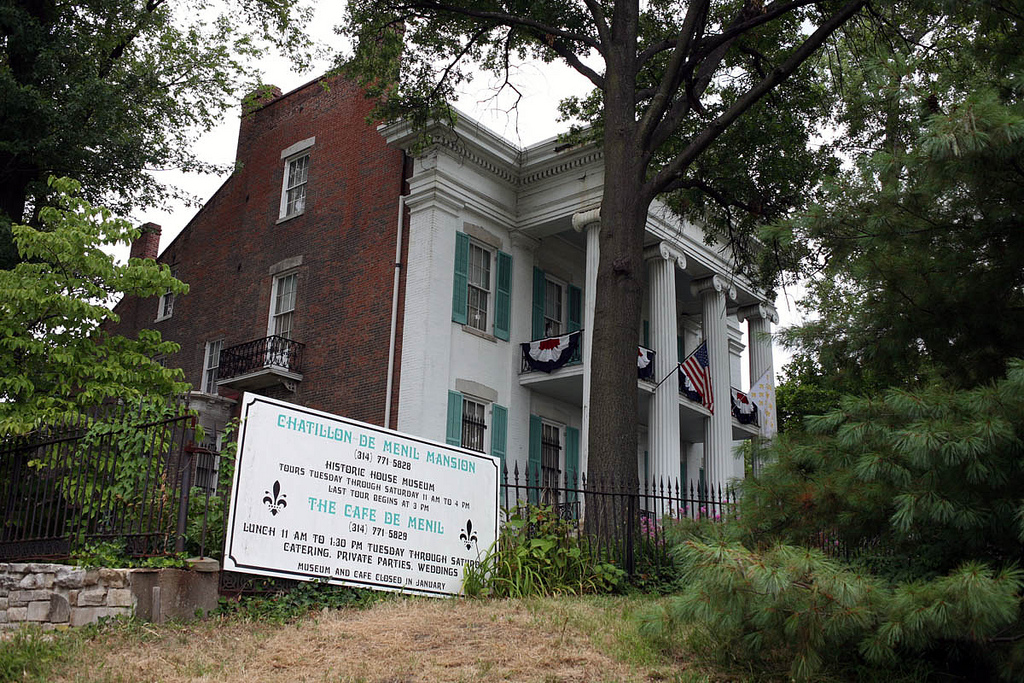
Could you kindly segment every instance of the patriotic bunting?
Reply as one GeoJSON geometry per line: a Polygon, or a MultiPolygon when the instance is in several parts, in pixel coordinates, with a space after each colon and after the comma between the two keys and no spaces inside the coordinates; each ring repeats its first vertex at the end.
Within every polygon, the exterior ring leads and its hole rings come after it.
{"type": "Polygon", "coordinates": [[[763,436],[770,438],[777,432],[777,415],[774,385],[771,379],[772,368],[769,368],[751,388],[750,393],[751,398],[758,407],[761,414],[760,428],[763,436]]]}
{"type": "Polygon", "coordinates": [[[579,346],[580,332],[576,331],[563,335],[522,343],[524,357],[531,369],[549,373],[563,366],[573,358],[579,346]]]}
{"type": "Polygon", "coordinates": [[[638,373],[638,378],[644,380],[654,380],[654,362],[655,352],[642,346],[638,346],[638,353],[637,363],[638,373]]]}
{"type": "Polygon", "coordinates": [[[758,424],[758,411],[757,407],[746,394],[734,388],[731,388],[731,403],[733,416],[742,424],[758,424]]]}
{"type": "Polygon", "coordinates": [[[705,408],[714,413],[714,398],[712,390],[707,345],[706,341],[700,344],[679,366],[683,391],[686,395],[694,400],[699,400],[705,408]],[[692,389],[696,396],[687,393],[687,385],[692,389]]]}

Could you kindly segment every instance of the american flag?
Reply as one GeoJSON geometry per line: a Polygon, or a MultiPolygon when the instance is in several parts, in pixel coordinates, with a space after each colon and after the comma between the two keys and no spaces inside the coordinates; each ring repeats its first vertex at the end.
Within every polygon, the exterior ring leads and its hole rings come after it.
{"type": "Polygon", "coordinates": [[[707,345],[706,341],[700,344],[680,365],[682,373],[702,396],[702,403],[713,415],[714,409],[714,399],[712,391],[707,345]]]}

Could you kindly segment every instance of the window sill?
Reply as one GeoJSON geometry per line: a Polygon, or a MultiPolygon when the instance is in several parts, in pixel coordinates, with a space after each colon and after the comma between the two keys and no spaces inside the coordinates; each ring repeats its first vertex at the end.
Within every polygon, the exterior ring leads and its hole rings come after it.
{"type": "Polygon", "coordinates": [[[489,333],[483,332],[476,328],[465,324],[461,326],[463,331],[480,338],[496,344],[499,340],[489,333]]]}
{"type": "Polygon", "coordinates": [[[154,322],[161,322],[168,319],[172,318],[173,314],[169,314],[171,315],[159,316],[155,318],[154,322]]]}
{"type": "Polygon", "coordinates": [[[305,211],[299,212],[281,217],[276,221],[275,225],[278,225],[284,223],[300,216],[304,215],[305,211]]]}

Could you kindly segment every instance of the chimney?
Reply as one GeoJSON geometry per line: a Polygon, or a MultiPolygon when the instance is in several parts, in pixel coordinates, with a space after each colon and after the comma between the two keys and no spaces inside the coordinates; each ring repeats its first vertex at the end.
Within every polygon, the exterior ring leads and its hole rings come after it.
{"type": "Polygon", "coordinates": [[[282,97],[282,92],[279,87],[272,85],[260,85],[248,94],[244,96],[241,102],[241,112],[239,134],[235,157],[236,163],[245,163],[248,159],[252,140],[258,132],[256,124],[258,113],[262,108],[282,97]]]}
{"type": "Polygon", "coordinates": [[[158,254],[159,243],[161,232],[161,226],[152,222],[148,222],[140,226],[141,233],[139,237],[131,243],[130,258],[144,258],[156,259],[158,254]]]}

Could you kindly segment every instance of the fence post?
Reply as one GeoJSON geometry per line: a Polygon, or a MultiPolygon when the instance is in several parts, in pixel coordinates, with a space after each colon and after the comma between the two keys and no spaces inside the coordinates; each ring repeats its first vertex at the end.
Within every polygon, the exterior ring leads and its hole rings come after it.
{"type": "Polygon", "coordinates": [[[636,502],[639,494],[630,494],[627,491],[627,505],[625,563],[627,572],[630,576],[634,575],[636,569],[635,564],[634,543],[635,527],[637,523],[636,502]]]}
{"type": "Polygon", "coordinates": [[[195,446],[190,441],[185,450],[187,454],[186,464],[181,479],[181,493],[179,501],[179,505],[175,543],[175,552],[180,553],[185,551],[185,543],[191,484],[191,474],[193,462],[195,455],[195,446]]]}

